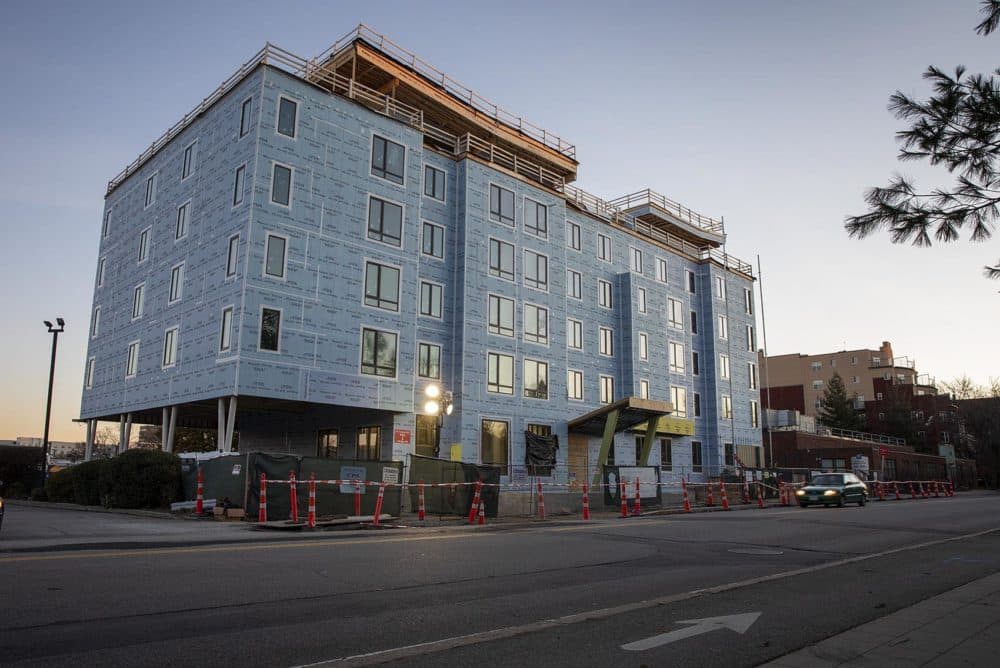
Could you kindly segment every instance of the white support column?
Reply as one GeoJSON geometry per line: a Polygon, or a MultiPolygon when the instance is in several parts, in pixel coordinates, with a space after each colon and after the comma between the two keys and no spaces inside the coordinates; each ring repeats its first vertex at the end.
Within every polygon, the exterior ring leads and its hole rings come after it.
{"type": "Polygon", "coordinates": [[[120,417],[119,432],[118,443],[116,449],[116,454],[121,454],[124,450],[123,444],[125,443],[125,426],[126,418],[125,414],[121,414],[120,417]]]}
{"type": "Polygon", "coordinates": [[[169,428],[168,437],[166,443],[166,452],[173,452],[175,436],[178,407],[175,405],[170,407],[169,412],[169,428]]]}
{"type": "Polygon", "coordinates": [[[234,434],[235,421],[237,406],[237,396],[231,396],[230,398],[225,440],[223,452],[227,453],[232,452],[232,445],[234,434]]]}
{"type": "Polygon", "coordinates": [[[161,450],[165,452],[169,452],[168,446],[169,430],[169,408],[164,406],[161,410],[161,450]]]}
{"type": "Polygon", "coordinates": [[[224,450],[226,426],[225,399],[220,397],[217,401],[217,410],[218,414],[217,429],[217,450],[221,452],[224,450]]]}
{"type": "Polygon", "coordinates": [[[133,415],[130,411],[126,417],[124,432],[123,446],[122,451],[127,450],[129,446],[131,439],[131,435],[133,415]]]}
{"type": "Polygon", "coordinates": [[[96,435],[97,421],[95,420],[88,420],[86,424],[85,458],[83,459],[90,462],[93,457],[93,448],[96,435]]]}

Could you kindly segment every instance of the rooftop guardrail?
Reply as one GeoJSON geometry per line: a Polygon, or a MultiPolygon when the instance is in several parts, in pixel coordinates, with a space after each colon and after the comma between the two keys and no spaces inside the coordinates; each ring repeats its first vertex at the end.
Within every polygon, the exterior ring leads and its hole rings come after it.
{"type": "Polygon", "coordinates": [[[679,220],[690,224],[700,229],[716,234],[724,234],[724,226],[723,222],[698,213],[672,200],[657,192],[647,188],[647,189],[628,194],[609,201],[612,206],[627,210],[638,206],[651,205],[660,209],[679,220]]]}

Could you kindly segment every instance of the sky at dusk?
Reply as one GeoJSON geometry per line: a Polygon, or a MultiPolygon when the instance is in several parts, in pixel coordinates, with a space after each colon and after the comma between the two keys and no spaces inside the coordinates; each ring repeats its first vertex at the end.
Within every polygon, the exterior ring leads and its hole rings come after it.
{"type": "Polygon", "coordinates": [[[850,239],[842,227],[845,215],[864,212],[862,193],[900,170],[927,188],[951,183],[947,174],[916,163],[898,164],[894,132],[905,127],[886,110],[893,90],[926,97],[922,73],[929,64],[988,72],[1000,65],[1000,36],[976,36],[977,0],[686,2],[279,2],[53,2],[8,4],[0,28],[0,56],[8,65],[0,122],[0,197],[6,241],[0,248],[0,296],[6,316],[0,333],[0,439],[42,435],[51,338],[41,321],[65,317],[68,330],[60,337],[51,434],[53,440],[84,440],[84,429],[71,421],[78,417],[106,182],[269,41],[302,56],[313,57],[362,22],[487,98],[577,144],[580,188],[607,199],[649,187],[706,215],[725,218],[729,254],[762,266],[768,352],[776,354],[876,347],[891,340],[896,355],[916,360],[918,370],[945,381],[966,373],[979,383],[1000,375],[1000,282],[983,279],[982,266],[1000,261],[1000,241],[962,242],[925,249],[891,244],[883,233],[862,241],[850,239]]]}

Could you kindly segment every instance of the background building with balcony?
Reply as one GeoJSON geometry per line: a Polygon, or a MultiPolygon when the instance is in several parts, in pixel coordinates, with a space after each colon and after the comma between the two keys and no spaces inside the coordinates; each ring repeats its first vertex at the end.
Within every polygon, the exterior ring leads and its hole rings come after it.
{"type": "Polygon", "coordinates": [[[606,201],[572,186],[578,168],[573,145],[486,100],[363,25],[311,60],[268,45],[108,184],[81,410],[91,444],[98,421],[114,421],[127,444],[132,424],[163,425],[163,448],[170,450],[177,426],[217,430],[219,451],[229,451],[237,431],[240,448],[366,460],[404,460],[413,453],[497,465],[513,479],[525,472],[525,432],[559,437],[553,477],[583,480],[606,461],[659,465],[673,474],[717,475],[739,450],[745,460],[759,453],[761,438],[752,267],[724,252],[724,225],[649,190],[606,201]],[[424,389],[432,383],[452,393],[454,413],[442,419],[424,413],[424,389]]]}

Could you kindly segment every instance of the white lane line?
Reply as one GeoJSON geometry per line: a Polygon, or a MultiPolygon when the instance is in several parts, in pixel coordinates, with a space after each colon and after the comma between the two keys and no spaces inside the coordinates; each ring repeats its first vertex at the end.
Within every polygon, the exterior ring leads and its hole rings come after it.
{"type": "Polygon", "coordinates": [[[977,532],[920,543],[869,554],[851,557],[809,567],[773,574],[612,607],[582,612],[516,626],[507,627],[356,655],[335,658],[297,666],[293,668],[319,668],[329,666],[366,666],[508,638],[571,624],[606,619],[620,615],[713,594],[721,593],[754,585],[821,571],[828,569],[910,551],[1000,532],[1000,526],[977,532]]]}

